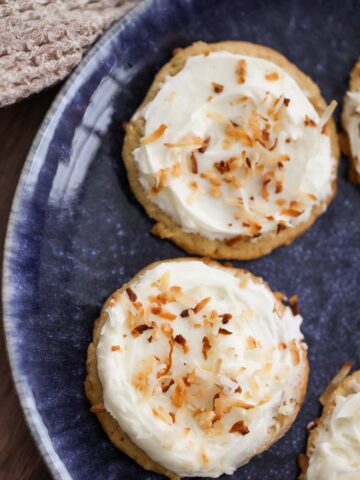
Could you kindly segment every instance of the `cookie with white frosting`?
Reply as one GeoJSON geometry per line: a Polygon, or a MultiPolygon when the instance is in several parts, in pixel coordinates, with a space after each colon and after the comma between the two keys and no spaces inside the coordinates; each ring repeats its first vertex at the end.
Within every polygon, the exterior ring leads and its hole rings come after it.
{"type": "Polygon", "coordinates": [[[346,136],[341,144],[343,153],[350,157],[350,179],[355,183],[360,183],[360,59],[359,59],[351,72],[350,76],[349,89],[345,94],[342,114],[341,119],[343,128],[345,132],[346,136]]]}
{"type": "Polygon", "coordinates": [[[183,476],[217,477],[224,473],[230,474],[257,454],[267,449],[291,427],[304,399],[308,377],[307,348],[300,330],[301,319],[294,298],[286,305],[282,302],[283,296],[278,292],[274,294],[262,280],[243,270],[221,266],[217,263],[195,259],[176,259],[153,264],[143,270],[108,299],[94,328],[93,341],[88,348],[86,394],[104,429],[113,443],[144,468],[165,474],[173,480],[183,476]]]}
{"type": "Polygon", "coordinates": [[[321,397],[320,401],[323,406],[322,416],[311,424],[307,447],[306,455],[301,455],[299,461],[302,471],[299,480],[358,480],[360,476],[360,370],[356,371],[349,375],[351,364],[345,364],[321,397]]]}
{"type": "Polygon", "coordinates": [[[338,152],[336,131],[331,115],[336,102],[327,106],[317,86],[304,74],[280,54],[266,47],[243,42],[223,42],[209,45],[200,42],[178,52],[158,73],[144,101],[126,127],[123,155],[132,189],[150,216],[157,221],[152,231],[161,237],[170,239],[189,253],[217,258],[249,259],[263,255],[280,245],[287,244],[309,227],[326,208],[335,193],[338,152]]]}

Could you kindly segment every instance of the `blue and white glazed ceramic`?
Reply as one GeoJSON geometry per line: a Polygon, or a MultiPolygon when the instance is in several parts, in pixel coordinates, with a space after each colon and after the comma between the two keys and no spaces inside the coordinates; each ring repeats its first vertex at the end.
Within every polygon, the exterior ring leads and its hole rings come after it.
{"type": "MultiPolygon", "coordinates": [[[[105,297],[145,266],[156,260],[185,255],[171,243],[149,236],[150,221],[131,193],[121,159],[122,123],[128,119],[141,101],[159,67],[169,59],[173,49],[201,39],[209,42],[227,39],[238,39],[265,44],[282,52],[318,83],[327,101],[335,98],[341,104],[349,72],[360,51],[360,3],[355,0],[312,0],[294,1],[238,0],[147,0],[111,29],[89,53],[63,88],[46,118],[27,159],[13,206],[7,239],[4,269],[4,314],[8,349],[16,385],[31,431],[54,477],[61,480],[132,479],[155,480],[160,476],[145,471],[112,446],[89,407],[83,392],[86,352],[95,320],[105,297]]],[[[319,414],[318,396],[345,360],[350,360],[360,369],[360,263],[360,191],[347,180],[344,160],[340,173],[338,195],[328,210],[309,231],[287,248],[280,248],[265,258],[240,264],[266,278],[273,289],[298,294],[304,321],[303,328],[309,347],[311,374],[306,402],[294,425],[286,436],[267,451],[236,472],[232,478],[245,480],[282,478],[296,479],[296,455],[305,448],[306,424],[319,414]]]]}

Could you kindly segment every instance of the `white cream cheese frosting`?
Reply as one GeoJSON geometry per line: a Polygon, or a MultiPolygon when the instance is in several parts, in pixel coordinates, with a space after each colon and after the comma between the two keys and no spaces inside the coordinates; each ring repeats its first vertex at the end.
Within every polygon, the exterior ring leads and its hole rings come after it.
{"type": "Polygon", "coordinates": [[[246,273],[239,278],[231,272],[193,260],[163,262],[148,269],[122,293],[114,293],[106,311],[107,319],[102,328],[97,351],[97,367],[103,390],[104,406],[134,442],[153,460],[181,476],[217,477],[224,473],[230,474],[266,445],[281,427],[278,419],[293,415],[300,395],[299,385],[303,384],[306,346],[300,331],[301,316],[278,302],[269,288],[246,273]]]}
{"type": "Polygon", "coordinates": [[[187,232],[200,234],[210,239],[224,240],[241,235],[255,240],[264,234],[304,222],[310,215],[314,205],[318,205],[331,194],[336,162],[331,152],[330,138],[325,125],[331,114],[331,109],[326,111],[321,118],[295,80],[281,68],[273,63],[259,58],[220,51],[189,57],[180,73],[166,78],[155,98],[134,116],[145,118],[145,129],[141,144],[133,153],[139,173],[139,180],[151,200],[187,232]]]}
{"type": "Polygon", "coordinates": [[[309,464],[306,476],[307,480],[360,480],[360,385],[358,382],[354,387],[355,393],[345,396],[339,394],[336,398],[336,402],[334,410],[327,419],[323,428],[319,429],[319,433],[315,440],[313,449],[309,460],[309,464]]]}
{"type": "Polygon", "coordinates": [[[356,159],[355,166],[356,172],[360,175],[360,91],[348,91],[346,94],[344,103],[343,124],[347,132],[349,139],[352,158],[356,159]]]}

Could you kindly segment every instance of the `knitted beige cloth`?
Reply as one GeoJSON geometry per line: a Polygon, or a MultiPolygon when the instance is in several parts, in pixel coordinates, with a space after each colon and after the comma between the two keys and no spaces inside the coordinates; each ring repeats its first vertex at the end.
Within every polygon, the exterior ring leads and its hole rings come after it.
{"type": "Polygon", "coordinates": [[[0,0],[0,107],[12,103],[44,88],[65,77],[79,62],[90,45],[116,20],[124,14],[140,0],[0,0]]]}

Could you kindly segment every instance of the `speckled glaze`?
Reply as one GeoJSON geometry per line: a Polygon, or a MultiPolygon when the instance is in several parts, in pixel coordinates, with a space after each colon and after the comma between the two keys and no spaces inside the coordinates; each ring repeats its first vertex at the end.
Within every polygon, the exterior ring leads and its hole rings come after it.
{"type": "MultiPolygon", "coordinates": [[[[327,101],[334,98],[340,102],[346,88],[348,74],[360,50],[360,5],[359,1],[281,0],[274,2],[255,0],[153,0],[146,1],[109,31],[88,55],[66,84],[45,120],[28,158],[14,202],[6,245],[4,272],[4,315],[9,354],[16,384],[31,430],[53,474],[56,479],[139,479],[156,480],[159,476],[144,471],[111,445],[95,417],[89,413],[83,390],[86,352],[94,321],[106,296],[149,263],[164,258],[184,255],[171,243],[149,236],[151,223],[130,192],[120,154],[123,137],[121,123],[129,118],[143,97],[157,69],[168,59],[173,48],[199,40],[241,39],[268,45],[282,52],[319,84],[327,101]]],[[[360,191],[346,179],[342,164],[337,198],[328,210],[309,231],[288,248],[280,248],[267,257],[241,265],[266,278],[273,289],[298,294],[304,321],[303,327],[310,349],[311,374],[307,398],[304,407],[290,432],[269,450],[238,471],[232,478],[246,480],[254,479],[297,478],[296,454],[305,448],[306,424],[319,413],[318,395],[346,359],[360,367],[360,220],[360,191]]]]}

